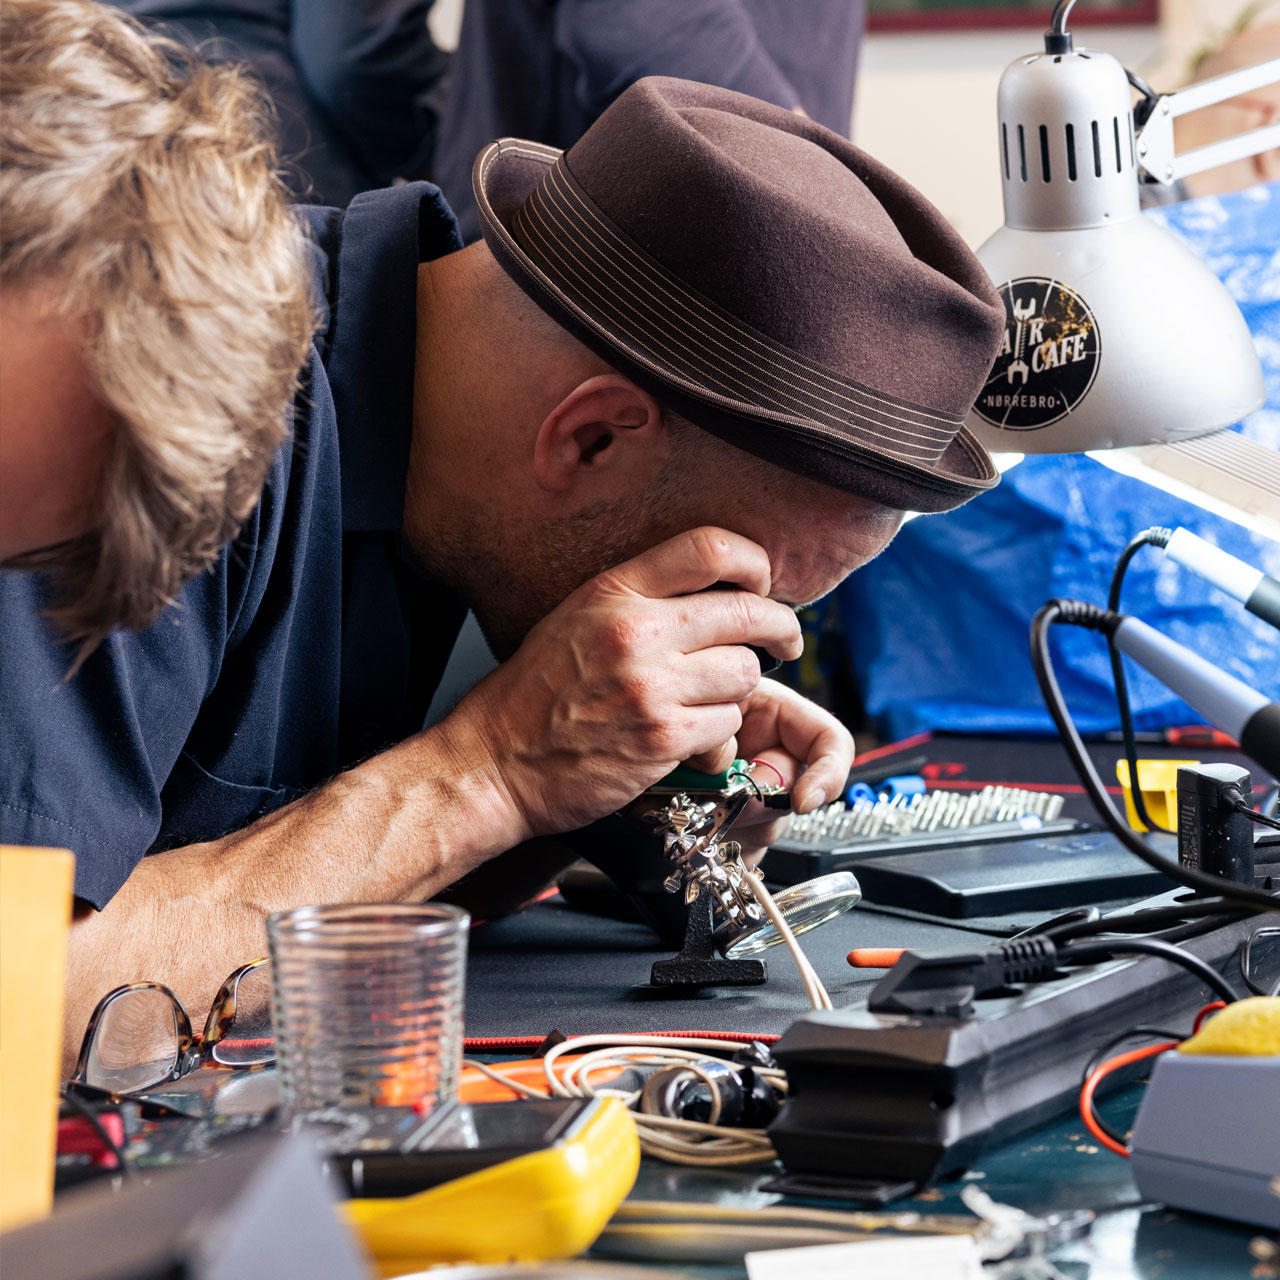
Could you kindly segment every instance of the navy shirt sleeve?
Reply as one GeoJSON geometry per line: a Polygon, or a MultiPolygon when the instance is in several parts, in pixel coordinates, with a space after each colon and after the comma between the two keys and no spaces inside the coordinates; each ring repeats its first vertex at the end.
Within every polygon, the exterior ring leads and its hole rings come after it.
{"type": "Polygon", "coordinates": [[[426,147],[435,125],[428,97],[448,69],[449,56],[435,46],[426,21],[432,0],[295,0],[291,12],[290,44],[306,91],[380,186],[399,176],[419,176],[426,171],[426,147]]]}
{"type": "Polygon", "coordinates": [[[494,138],[514,135],[562,148],[570,147],[615,97],[636,80],[649,74],[682,77],[739,91],[790,109],[801,105],[812,118],[847,135],[866,0],[593,0],[467,0],[435,146],[433,172],[458,214],[463,237],[468,242],[479,237],[479,220],[470,185],[475,156],[494,138]]]}
{"type": "Polygon", "coordinates": [[[651,0],[644,4],[613,0],[560,0],[556,18],[557,45],[577,70],[575,94],[585,116],[584,129],[630,84],[646,75],[659,74],[709,83],[757,97],[790,109],[800,105],[800,98],[761,43],[753,23],[740,0],[651,0]]]}
{"type": "Polygon", "coordinates": [[[207,59],[248,62],[267,90],[275,108],[281,152],[290,163],[286,173],[298,198],[346,205],[357,193],[400,177],[424,174],[435,125],[431,96],[447,72],[449,57],[433,43],[426,21],[430,0],[113,0],[120,8],[197,48],[207,59]]]}

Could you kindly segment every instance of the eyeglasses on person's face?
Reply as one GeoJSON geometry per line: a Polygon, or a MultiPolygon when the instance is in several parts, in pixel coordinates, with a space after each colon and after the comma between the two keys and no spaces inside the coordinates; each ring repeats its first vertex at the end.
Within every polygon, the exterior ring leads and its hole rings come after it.
{"type": "Polygon", "coordinates": [[[206,1064],[246,1069],[274,1063],[275,1054],[270,1011],[271,966],[265,957],[240,967],[225,980],[214,999],[201,1037],[194,1038],[187,1012],[169,988],[156,982],[135,982],[113,989],[100,1000],[89,1019],[71,1081],[123,1096],[181,1077],[206,1064]]]}

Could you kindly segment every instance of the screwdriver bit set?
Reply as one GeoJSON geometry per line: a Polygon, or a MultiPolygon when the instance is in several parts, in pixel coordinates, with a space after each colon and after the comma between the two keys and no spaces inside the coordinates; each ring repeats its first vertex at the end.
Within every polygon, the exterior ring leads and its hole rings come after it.
{"type": "Polygon", "coordinates": [[[782,885],[841,869],[856,869],[859,863],[889,856],[1040,839],[1090,831],[1090,826],[1063,815],[1063,795],[1053,792],[989,785],[979,790],[930,789],[914,794],[896,794],[838,802],[806,815],[793,815],[783,836],[772,843],[762,868],[767,879],[782,885]]]}
{"type": "Polygon", "coordinates": [[[1064,797],[1055,793],[989,785],[978,791],[931,790],[908,796],[900,794],[891,798],[859,799],[850,804],[839,801],[806,815],[793,815],[784,838],[794,842],[833,847],[853,841],[885,839],[915,833],[927,833],[1005,825],[1018,834],[1039,830],[1061,818],[1064,797]]]}

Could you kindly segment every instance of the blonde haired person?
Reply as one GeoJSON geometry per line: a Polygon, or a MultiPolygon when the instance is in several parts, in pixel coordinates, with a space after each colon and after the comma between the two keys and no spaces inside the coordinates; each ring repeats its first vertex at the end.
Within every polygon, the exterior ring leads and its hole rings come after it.
{"type": "MultiPolygon", "coordinates": [[[[361,193],[344,212],[306,208],[319,319],[284,445],[273,454],[260,500],[234,539],[179,593],[179,606],[135,637],[116,631],[64,682],[67,652],[47,632],[39,574],[0,573],[0,841],[73,847],[81,909],[68,948],[67,1046],[72,1050],[96,997],[135,978],[166,982],[197,1019],[226,972],[263,951],[267,913],[314,902],[421,900],[462,879],[472,902],[518,898],[548,870],[519,846],[609,816],[684,760],[719,771],[738,753],[766,760],[791,786],[794,807],[807,812],[841,793],[853,739],[831,716],[762,674],[758,650],[793,659],[802,647],[792,604],[819,596],[888,543],[906,510],[949,509],[996,483],[993,464],[961,424],[988,370],[1005,316],[981,265],[920,195],[838,135],[785,109],[690,81],[644,79],[621,94],[566,155],[513,139],[487,147],[475,166],[486,239],[464,249],[439,190],[420,183],[361,193]],[[501,663],[436,725],[421,727],[466,608],[472,609],[501,663]],[[637,323],[636,301],[669,307],[662,324],[637,323]]],[[[160,251],[193,215],[221,209],[247,257],[263,247],[236,188],[192,175],[170,199],[142,188],[158,219],[127,242],[181,287],[164,303],[144,273],[137,308],[151,320],[133,352],[165,397],[144,452],[174,468],[188,447],[155,448],[163,429],[227,401],[249,360],[181,341],[194,299],[206,320],[230,302],[233,244],[208,230],[172,260],[160,251]]],[[[27,0],[5,14],[81,13],[85,23],[42,52],[44,149],[89,172],[118,111],[88,122],[64,117],[65,68],[127,48],[116,75],[154,63],[117,16],[27,0]]],[[[155,123],[149,155],[168,151],[176,87],[145,79],[118,112],[121,129],[155,123]]],[[[240,323],[255,347],[271,343],[279,325],[259,293],[240,323]]],[[[748,851],[767,844],[774,814],[757,805],[734,829],[748,851]]],[[[68,184],[61,197],[85,219],[98,217],[105,190],[68,184]]],[[[122,240],[105,210],[107,242],[94,260],[106,269],[122,240]]]]}
{"type": "Polygon", "coordinates": [[[177,46],[148,37],[136,24],[78,0],[4,0],[0,25],[0,562],[46,570],[56,583],[48,613],[83,658],[116,628],[145,628],[174,600],[185,581],[210,566],[257,503],[269,463],[287,434],[287,411],[313,327],[304,233],[287,208],[276,173],[261,97],[241,72],[194,63],[177,46]]]}

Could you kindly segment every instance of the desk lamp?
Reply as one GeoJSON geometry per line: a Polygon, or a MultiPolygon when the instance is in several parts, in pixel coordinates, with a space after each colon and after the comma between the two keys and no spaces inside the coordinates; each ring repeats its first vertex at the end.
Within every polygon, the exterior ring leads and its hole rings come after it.
{"type": "Polygon", "coordinates": [[[1171,183],[1193,173],[1280,145],[1280,125],[1270,125],[1179,156],[1174,154],[1172,124],[1175,117],[1280,79],[1280,59],[1236,71],[1159,98],[1107,53],[1076,47],[1066,25],[1074,0],[1058,0],[1043,52],[1021,57],[1003,73],[998,92],[999,148],[1005,223],[977,252],[1004,299],[1008,318],[1004,342],[968,423],[991,451],[1062,453],[1182,440],[1230,426],[1264,402],[1263,375],[1245,321],[1225,288],[1177,238],[1139,213],[1139,182],[1171,183]],[[1131,81],[1144,94],[1136,133],[1131,81]]]}

